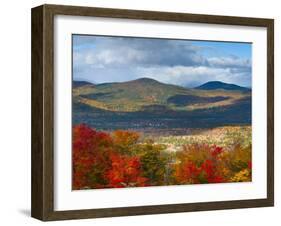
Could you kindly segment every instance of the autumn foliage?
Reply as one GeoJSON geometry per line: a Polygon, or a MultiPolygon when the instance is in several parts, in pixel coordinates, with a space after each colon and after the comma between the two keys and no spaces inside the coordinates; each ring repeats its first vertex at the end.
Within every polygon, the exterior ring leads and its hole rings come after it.
{"type": "Polygon", "coordinates": [[[99,188],[112,187],[119,187],[142,186],[146,186],[147,179],[142,176],[140,158],[136,156],[130,156],[123,153],[125,149],[130,147],[134,143],[137,138],[137,134],[124,131],[117,131],[111,136],[106,133],[96,131],[84,125],[80,125],[73,128],[73,189],[99,188]]]}
{"type": "Polygon", "coordinates": [[[140,175],[141,169],[141,163],[139,158],[137,157],[133,157],[123,156],[119,154],[113,154],[109,157],[111,158],[111,166],[110,170],[106,172],[106,178],[108,181],[108,186],[111,187],[127,187],[142,186],[146,186],[147,178],[144,177],[140,175]]]}
{"type": "Polygon", "coordinates": [[[184,146],[183,151],[179,153],[179,159],[181,159],[181,163],[177,167],[176,176],[178,183],[185,184],[210,183],[219,183],[226,182],[226,179],[224,178],[223,171],[221,167],[221,155],[223,151],[222,147],[203,145],[192,145],[188,146],[184,146]]]}
{"type": "Polygon", "coordinates": [[[182,184],[237,182],[250,181],[252,176],[251,150],[251,146],[242,147],[238,144],[233,145],[232,150],[226,150],[222,147],[214,145],[196,143],[183,145],[181,150],[173,153],[167,151],[165,146],[150,140],[142,140],[139,134],[133,131],[121,130],[117,130],[110,133],[106,132],[97,131],[87,126],[82,124],[73,127],[73,150],[72,157],[73,164],[72,185],[74,190],[82,189],[103,188],[114,188],[182,184]]]}

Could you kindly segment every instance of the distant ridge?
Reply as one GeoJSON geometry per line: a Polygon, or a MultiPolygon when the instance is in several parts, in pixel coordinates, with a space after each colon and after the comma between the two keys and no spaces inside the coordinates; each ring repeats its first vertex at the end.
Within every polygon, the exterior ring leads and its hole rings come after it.
{"type": "Polygon", "coordinates": [[[218,81],[211,81],[206,83],[205,83],[197,87],[195,87],[195,89],[206,90],[212,90],[221,89],[235,91],[250,91],[251,89],[244,87],[233,84],[226,83],[218,81]]]}
{"type": "Polygon", "coordinates": [[[141,78],[125,82],[124,83],[130,84],[134,84],[136,83],[144,85],[153,84],[165,84],[163,83],[162,83],[154,79],[144,77],[142,78],[141,78]]]}
{"type": "Polygon", "coordinates": [[[154,79],[145,77],[144,77],[133,80],[126,81],[120,82],[114,82],[102,83],[96,84],[96,87],[115,86],[130,86],[127,88],[138,87],[146,88],[149,87],[153,87],[155,86],[163,88],[168,86],[171,87],[176,87],[184,89],[188,89],[183,87],[175,85],[163,83],[154,79]]]}
{"type": "Polygon", "coordinates": [[[83,81],[74,81],[72,82],[73,88],[75,88],[80,87],[88,85],[94,85],[94,84],[89,82],[83,81]]]}

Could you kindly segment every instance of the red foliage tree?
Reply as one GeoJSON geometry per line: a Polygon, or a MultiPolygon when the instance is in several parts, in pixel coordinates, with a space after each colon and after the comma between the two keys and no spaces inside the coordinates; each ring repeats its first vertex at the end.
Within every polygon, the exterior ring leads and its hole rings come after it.
{"type": "MultiPolygon", "coordinates": [[[[210,183],[220,183],[225,182],[221,170],[219,166],[220,160],[220,155],[223,151],[222,147],[214,146],[208,146],[204,145],[204,149],[202,150],[208,158],[203,161],[190,161],[188,158],[185,162],[183,158],[181,164],[177,167],[175,175],[178,182],[184,184],[189,183],[187,184],[210,183]],[[200,162],[200,164],[197,163],[200,162]]],[[[201,149],[197,150],[199,157],[200,155],[200,150],[201,149]]],[[[193,151],[193,156],[195,153],[193,151]]]]}
{"type": "Polygon", "coordinates": [[[111,157],[112,165],[111,169],[107,172],[106,176],[108,180],[108,186],[118,188],[123,187],[142,186],[146,186],[147,178],[146,178],[142,176],[141,165],[139,157],[131,157],[123,155],[124,156],[117,154],[111,154],[110,159],[111,157]]]}
{"type": "Polygon", "coordinates": [[[76,189],[97,187],[102,186],[105,182],[103,178],[103,172],[109,168],[110,168],[110,160],[108,156],[112,151],[112,141],[111,137],[107,134],[102,132],[98,132],[90,128],[85,125],[78,125],[73,128],[73,154],[72,152],[73,160],[73,188],[76,189]]]}

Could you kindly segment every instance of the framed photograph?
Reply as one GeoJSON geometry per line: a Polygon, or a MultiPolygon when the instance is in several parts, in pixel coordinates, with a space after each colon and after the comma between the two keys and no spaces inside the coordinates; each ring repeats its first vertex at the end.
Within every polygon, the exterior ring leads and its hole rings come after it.
{"type": "Polygon", "coordinates": [[[32,9],[32,216],[43,221],[196,211],[273,206],[274,201],[274,19],[250,18],[116,9],[50,5],[43,5],[32,9]]]}

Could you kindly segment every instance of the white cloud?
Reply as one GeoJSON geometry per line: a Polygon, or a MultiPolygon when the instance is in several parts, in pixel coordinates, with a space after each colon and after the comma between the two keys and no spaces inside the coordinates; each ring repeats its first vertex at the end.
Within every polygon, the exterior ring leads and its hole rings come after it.
{"type": "Polygon", "coordinates": [[[211,57],[213,58],[208,58],[208,64],[209,62],[210,66],[223,67],[251,67],[251,61],[249,59],[245,59],[236,57],[211,57]]]}
{"type": "Polygon", "coordinates": [[[145,54],[141,51],[134,49],[126,48],[122,47],[124,48],[112,49],[105,49],[96,53],[97,52],[89,52],[85,54],[84,63],[86,64],[95,66],[95,65],[116,66],[120,66],[128,64],[137,63],[143,61],[145,58],[145,54]]]}

